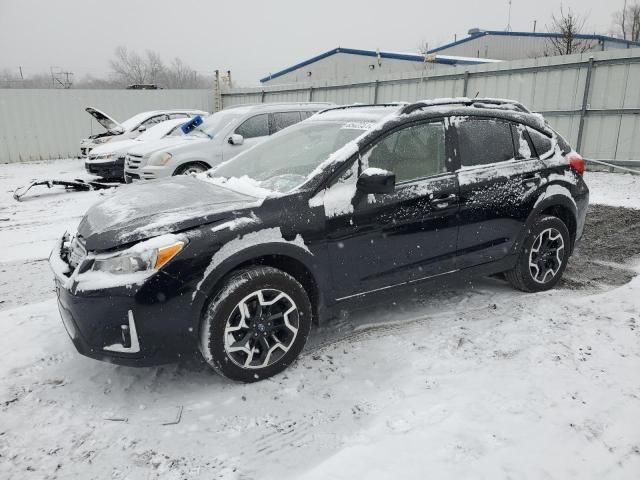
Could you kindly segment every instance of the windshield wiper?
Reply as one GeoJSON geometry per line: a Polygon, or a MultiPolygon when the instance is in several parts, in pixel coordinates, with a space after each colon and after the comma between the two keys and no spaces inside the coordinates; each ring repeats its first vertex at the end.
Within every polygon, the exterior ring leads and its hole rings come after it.
{"type": "Polygon", "coordinates": [[[198,131],[206,135],[209,139],[213,139],[214,137],[200,127],[197,127],[192,130],[194,131],[198,131]]]}

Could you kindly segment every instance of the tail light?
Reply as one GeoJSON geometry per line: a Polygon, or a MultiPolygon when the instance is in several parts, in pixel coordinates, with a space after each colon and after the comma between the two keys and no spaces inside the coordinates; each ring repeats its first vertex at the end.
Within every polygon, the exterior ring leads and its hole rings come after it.
{"type": "Polygon", "coordinates": [[[577,153],[577,152],[573,151],[566,155],[566,158],[570,167],[577,173],[582,176],[585,170],[585,162],[582,156],[577,153]]]}

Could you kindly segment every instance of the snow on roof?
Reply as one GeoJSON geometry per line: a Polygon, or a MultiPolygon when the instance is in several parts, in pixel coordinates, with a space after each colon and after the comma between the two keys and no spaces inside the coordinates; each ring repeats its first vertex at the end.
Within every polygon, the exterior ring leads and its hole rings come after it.
{"type": "Polygon", "coordinates": [[[268,81],[331,56],[339,53],[401,60],[420,62],[427,62],[451,65],[466,64],[477,64],[495,62],[501,61],[482,58],[434,55],[424,55],[417,53],[382,51],[355,49],[338,47],[289,67],[260,79],[261,84],[268,81]]]}
{"type": "MultiPolygon", "coordinates": [[[[428,51],[430,55],[446,49],[486,36],[528,37],[551,38],[561,37],[562,33],[534,32],[523,32],[480,30],[462,39],[446,44],[428,51]]],[[[593,34],[576,34],[576,38],[588,40],[595,40],[619,43],[623,43],[629,46],[640,46],[640,42],[636,42],[608,36],[593,34]]]]}

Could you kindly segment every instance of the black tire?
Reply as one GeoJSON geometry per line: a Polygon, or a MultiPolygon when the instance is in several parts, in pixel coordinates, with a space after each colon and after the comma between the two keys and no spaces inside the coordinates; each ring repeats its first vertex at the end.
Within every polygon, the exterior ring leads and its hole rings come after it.
{"type": "Polygon", "coordinates": [[[255,382],[276,375],[293,363],[305,345],[312,324],[312,309],[309,297],[303,286],[289,274],[270,266],[254,266],[231,273],[205,309],[200,330],[200,350],[206,362],[217,372],[226,378],[242,382],[255,382]],[[252,316],[246,319],[245,324],[250,325],[247,329],[242,328],[242,319],[239,320],[241,301],[252,316]],[[281,298],[278,302],[268,306],[256,297],[258,292],[264,292],[261,298],[268,302],[277,297],[281,298]],[[240,347],[251,351],[226,351],[247,338],[247,343],[240,347]],[[282,312],[271,313],[271,310],[290,310],[292,304],[297,309],[285,315],[282,312]],[[239,330],[227,334],[228,340],[224,339],[227,328],[239,330]],[[267,321],[279,314],[282,314],[282,318],[270,321],[267,328],[267,321]],[[291,329],[293,325],[298,329],[295,335],[291,329]],[[251,353],[251,364],[245,363],[251,353]],[[263,359],[270,362],[262,366],[263,359]],[[271,300],[266,300],[267,295],[272,295],[271,300]],[[277,347],[276,344],[281,343],[283,347],[277,347]],[[280,297],[276,291],[285,295],[280,297]],[[266,337],[261,340],[260,333],[266,337]]]}
{"type": "Polygon", "coordinates": [[[553,216],[540,216],[533,223],[527,233],[515,267],[505,273],[506,279],[517,289],[527,292],[537,292],[549,290],[559,282],[566,267],[571,249],[570,242],[570,235],[567,227],[563,221],[553,216]],[[546,242],[550,235],[555,235],[556,240],[549,242],[551,253],[547,260],[540,253],[542,242],[546,242]],[[561,235],[562,249],[559,248],[560,241],[556,234],[561,235]],[[534,249],[534,242],[538,251],[534,251],[532,256],[532,249],[534,249]],[[545,239],[545,232],[550,232],[545,239]],[[537,244],[539,237],[541,244],[537,244]],[[546,278],[546,282],[540,281],[546,278]],[[555,255],[553,252],[555,244],[555,255]],[[545,268],[549,269],[546,273],[545,268]]]}
{"type": "Polygon", "coordinates": [[[193,162],[182,165],[175,170],[173,175],[183,175],[199,173],[206,171],[210,168],[206,164],[198,162],[193,162]]]}

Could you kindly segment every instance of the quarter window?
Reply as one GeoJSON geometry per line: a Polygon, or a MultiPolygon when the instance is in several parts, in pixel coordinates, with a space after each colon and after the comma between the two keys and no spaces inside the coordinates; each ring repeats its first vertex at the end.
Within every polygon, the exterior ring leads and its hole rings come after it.
{"type": "Polygon", "coordinates": [[[445,130],[442,121],[411,126],[397,131],[387,136],[371,149],[367,166],[385,169],[395,173],[397,182],[405,182],[446,172],[445,130]]]}
{"type": "Polygon", "coordinates": [[[551,138],[540,132],[527,126],[527,131],[531,139],[535,149],[538,157],[545,156],[552,148],[552,142],[551,138]]]}
{"type": "Polygon", "coordinates": [[[236,129],[235,133],[241,135],[246,139],[265,136],[269,136],[268,114],[260,114],[248,119],[244,122],[236,129]]]}
{"type": "Polygon", "coordinates": [[[495,163],[510,160],[515,158],[514,144],[510,124],[492,119],[478,119],[470,118],[459,122],[457,126],[458,141],[462,166],[475,166],[495,163]]]}
{"type": "Polygon", "coordinates": [[[289,112],[281,112],[273,114],[273,122],[271,132],[272,134],[277,132],[300,121],[300,112],[296,111],[289,112]]]}

